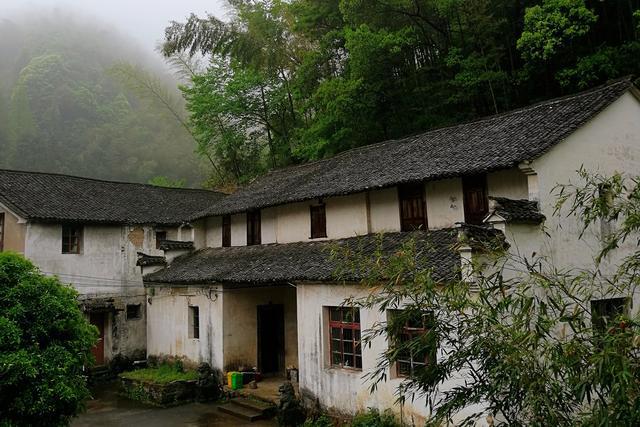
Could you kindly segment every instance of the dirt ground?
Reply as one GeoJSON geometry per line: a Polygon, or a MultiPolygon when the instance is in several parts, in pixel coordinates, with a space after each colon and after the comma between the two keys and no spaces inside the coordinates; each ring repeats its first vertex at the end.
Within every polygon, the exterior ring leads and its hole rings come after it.
{"type": "Polygon", "coordinates": [[[137,402],[118,396],[116,383],[97,386],[93,389],[94,399],[87,402],[87,411],[72,421],[72,427],[130,426],[137,427],[144,427],[151,426],[158,427],[181,426],[204,427],[239,426],[272,427],[276,425],[275,421],[258,421],[251,423],[220,412],[215,404],[192,403],[171,408],[158,408],[137,402]]]}

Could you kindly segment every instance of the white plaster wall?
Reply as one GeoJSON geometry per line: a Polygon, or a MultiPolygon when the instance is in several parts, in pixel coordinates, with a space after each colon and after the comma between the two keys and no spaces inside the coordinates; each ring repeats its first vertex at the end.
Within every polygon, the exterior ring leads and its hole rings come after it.
{"type": "Polygon", "coordinates": [[[454,227],[457,222],[464,222],[464,212],[462,182],[461,178],[454,178],[445,180],[426,182],[426,198],[428,225],[429,229],[437,229],[454,227]]]}
{"type": "Polygon", "coordinates": [[[522,171],[517,168],[498,171],[487,174],[487,178],[488,196],[503,197],[513,199],[529,199],[529,192],[527,180],[527,176],[522,171]]]}
{"type": "Polygon", "coordinates": [[[222,218],[219,216],[216,217],[210,217],[206,219],[206,247],[222,247],[222,218]]]}
{"type": "MultiPolygon", "coordinates": [[[[617,171],[630,176],[640,176],[640,103],[632,94],[627,93],[608,107],[596,117],[535,161],[531,165],[538,175],[538,180],[541,210],[547,219],[545,223],[551,236],[540,250],[557,266],[568,267],[584,267],[592,264],[593,256],[600,248],[600,231],[598,226],[589,229],[582,240],[577,239],[581,227],[574,217],[566,217],[567,209],[563,210],[563,216],[554,216],[555,204],[558,198],[552,194],[557,183],[579,183],[576,172],[582,165],[587,171],[610,175],[617,171]]],[[[619,253],[623,254],[635,249],[634,242],[627,242],[626,247],[622,247],[619,253]]]]}
{"type": "Polygon", "coordinates": [[[276,206],[271,208],[266,208],[261,211],[261,240],[262,244],[268,244],[277,242],[277,227],[278,221],[277,210],[276,206]]]}
{"type": "Polygon", "coordinates": [[[246,216],[245,212],[240,214],[236,214],[231,216],[231,246],[246,246],[247,242],[247,229],[246,216]]]}
{"type": "MultiPolygon", "coordinates": [[[[402,380],[397,378],[391,379],[394,375],[388,375],[388,380],[379,384],[375,393],[371,394],[365,375],[377,367],[380,354],[386,350],[388,345],[386,339],[379,337],[372,341],[371,347],[363,346],[362,353],[363,369],[359,371],[329,367],[328,328],[324,307],[339,306],[350,296],[363,297],[367,290],[358,285],[320,284],[297,284],[297,294],[300,383],[300,394],[314,402],[317,397],[322,406],[338,413],[353,413],[359,411],[365,411],[369,408],[390,409],[399,414],[402,410],[402,419],[409,425],[423,425],[430,412],[424,400],[419,398],[412,402],[409,399],[403,407],[394,404],[396,397],[395,393],[402,380]]],[[[385,322],[388,315],[377,310],[360,309],[361,331],[372,328],[376,322],[385,322]]],[[[461,413],[453,417],[454,424],[462,419],[466,414],[461,413]]],[[[458,380],[453,380],[442,387],[452,387],[458,380]]]]}
{"type": "Polygon", "coordinates": [[[330,198],[326,200],[326,214],[327,236],[330,239],[334,239],[350,237],[367,234],[368,230],[366,195],[364,192],[350,195],[330,198]]]}
{"type": "MultiPolygon", "coordinates": [[[[195,249],[200,249],[206,247],[206,219],[201,219],[191,223],[193,230],[193,240],[195,249]]],[[[183,230],[182,240],[188,241],[188,233],[183,230]]]]}
{"type": "Polygon", "coordinates": [[[183,356],[195,363],[207,362],[215,367],[221,367],[223,354],[222,328],[223,322],[223,294],[214,287],[197,287],[185,288],[151,288],[147,289],[148,300],[147,305],[147,354],[152,355],[162,355],[183,356]],[[189,305],[199,306],[200,324],[200,339],[189,338],[188,330],[189,322],[189,305]]]}
{"type": "Polygon", "coordinates": [[[395,232],[400,231],[400,216],[398,194],[397,187],[393,187],[380,190],[371,191],[369,194],[369,210],[371,230],[372,233],[389,232],[395,232]]]}
{"type": "Polygon", "coordinates": [[[308,241],[310,237],[310,215],[309,206],[311,202],[302,202],[300,203],[293,203],[277,207],[277,228],[276,234],[278,243],[287,243],[303,241],[308,241]]]}

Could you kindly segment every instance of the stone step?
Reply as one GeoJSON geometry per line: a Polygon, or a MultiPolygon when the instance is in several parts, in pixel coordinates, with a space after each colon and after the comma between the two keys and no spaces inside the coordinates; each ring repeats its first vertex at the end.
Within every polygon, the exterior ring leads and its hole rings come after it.
{"type": "Polygon", "coordinates": [[[252,422],[258,420],[263,419],[264,415],[262,411],[259,411],[242,406],[235,403],[234,400],[229,401],[231,402],[218,406],[219,411],[223,412],[236,417],[242,419],[252,422]]]}
{"type": "Polygon", "coordinates": [[[276,406],[270,403],[265,402],[261,400],[243,397],[237,397],[230,400],[235,404],[261,413],[266,416],[270,415],[271,413],[275,412],[276,406]]]}

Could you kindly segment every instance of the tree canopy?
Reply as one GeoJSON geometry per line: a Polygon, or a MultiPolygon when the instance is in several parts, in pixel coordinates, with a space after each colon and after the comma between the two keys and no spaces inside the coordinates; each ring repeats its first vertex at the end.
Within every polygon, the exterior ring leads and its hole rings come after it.
{"type": "Polygon", "coordinates": [[[167,28],[163,51],[165,55],[204,55],[210,63],[182,87],[200,153],[209,155],[217,166],[215,181],[242,183],[271,168],[331,156],[343,150],[507,110],[543,99],[581,90],[640,70],[640,1],[604,2],[593,0],[319,0],[228,0],[231,13],[228,20],[191,15],[185,22],[174,22],[167,28]]]}
{"type": "Polygon", "coordinates": [[[72,416],[76,415],[82,407],[84,400],[89,397],[84,369],[92,363],[91,349],[97,338],[97,330],[85,318],[78,305],[76,291],[69,286],[61,284],[59,279],[42,275],[31,262],[19,255],[0,251],[0,426],[19,426],[23,425],[44,426],[67,425],[72,416]]]}

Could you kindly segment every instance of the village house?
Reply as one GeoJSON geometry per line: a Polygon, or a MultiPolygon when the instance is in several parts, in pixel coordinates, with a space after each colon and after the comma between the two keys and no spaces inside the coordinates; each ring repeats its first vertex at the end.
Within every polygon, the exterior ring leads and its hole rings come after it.
{"type": "MultiPolygon", "coordinates": [[[[557,267],[588,266],[599,245],[601,229],[589,230],[584,240],[578,241],[579,225],[573,217],[554,216],[556,198],[552,191],[558,183],[576,182],[578,168],[607,175],[618,171],[633,176],[640,175],[640,92],[628,78],[589,91],[456,126],[350,150],[329,159],[270,172],[239,191],[191,216],[192,222],[199,222],[205,247],[177,258],[167,265],[144,271],[147,294],[147,350],[152,355],[176,355],[226,370],[255,365],[262,373],[283,376],[286,366],[298,367],[300,394],[306,399],[332,411],[351,413],[369,408],[392,408],[398,383],[417,365],[430,362],[423,360],[403,360],[390,370],[388,380],[372,394],[362,377],[376,366],[379,355],[389,346],[385,339],[378,337],[370,348],[359,345],[363,331],[392,314],[341,306],[347,297],[366,295],[367,290],[357,285],[358,276],[344,283],[335,277],[336,262],[328,258],[328,248],[335,245],[373,251],[377,246],[377,234],[384,232],[382,250],[391,253],[409,238],[424,246],[423,266],[433,268],[436,279],[444,281],[456,274],[463,274],[475,253],[474,242],[490,236],[504,238],[512,251],[528,256],[535,253],[548,257],[557,267]]],[[[404,419],[419,422],[429,416],[429,406],[419,399],[394,410],[403,412],[404,419]]]]}
{"type": "Polygon", "coordinates": [[[100,330],[100,341],[93,351],[97,365],[105,365],[116,355],[137,359],[146,357],[146,301],[142,278],[142,266],[165,265],[166,259],[198,246],[195,228],[187,220],[194,212],[212,205],[222,197],[222,193],[200,190],[162,188],[148,185],[105,181],[53,174],[0,170],[0,250],[18,252],[30,259],[44,274],[58,276],[62,282],[72,284],[80,294],[80,302],[89,319],[100,330]]]}

